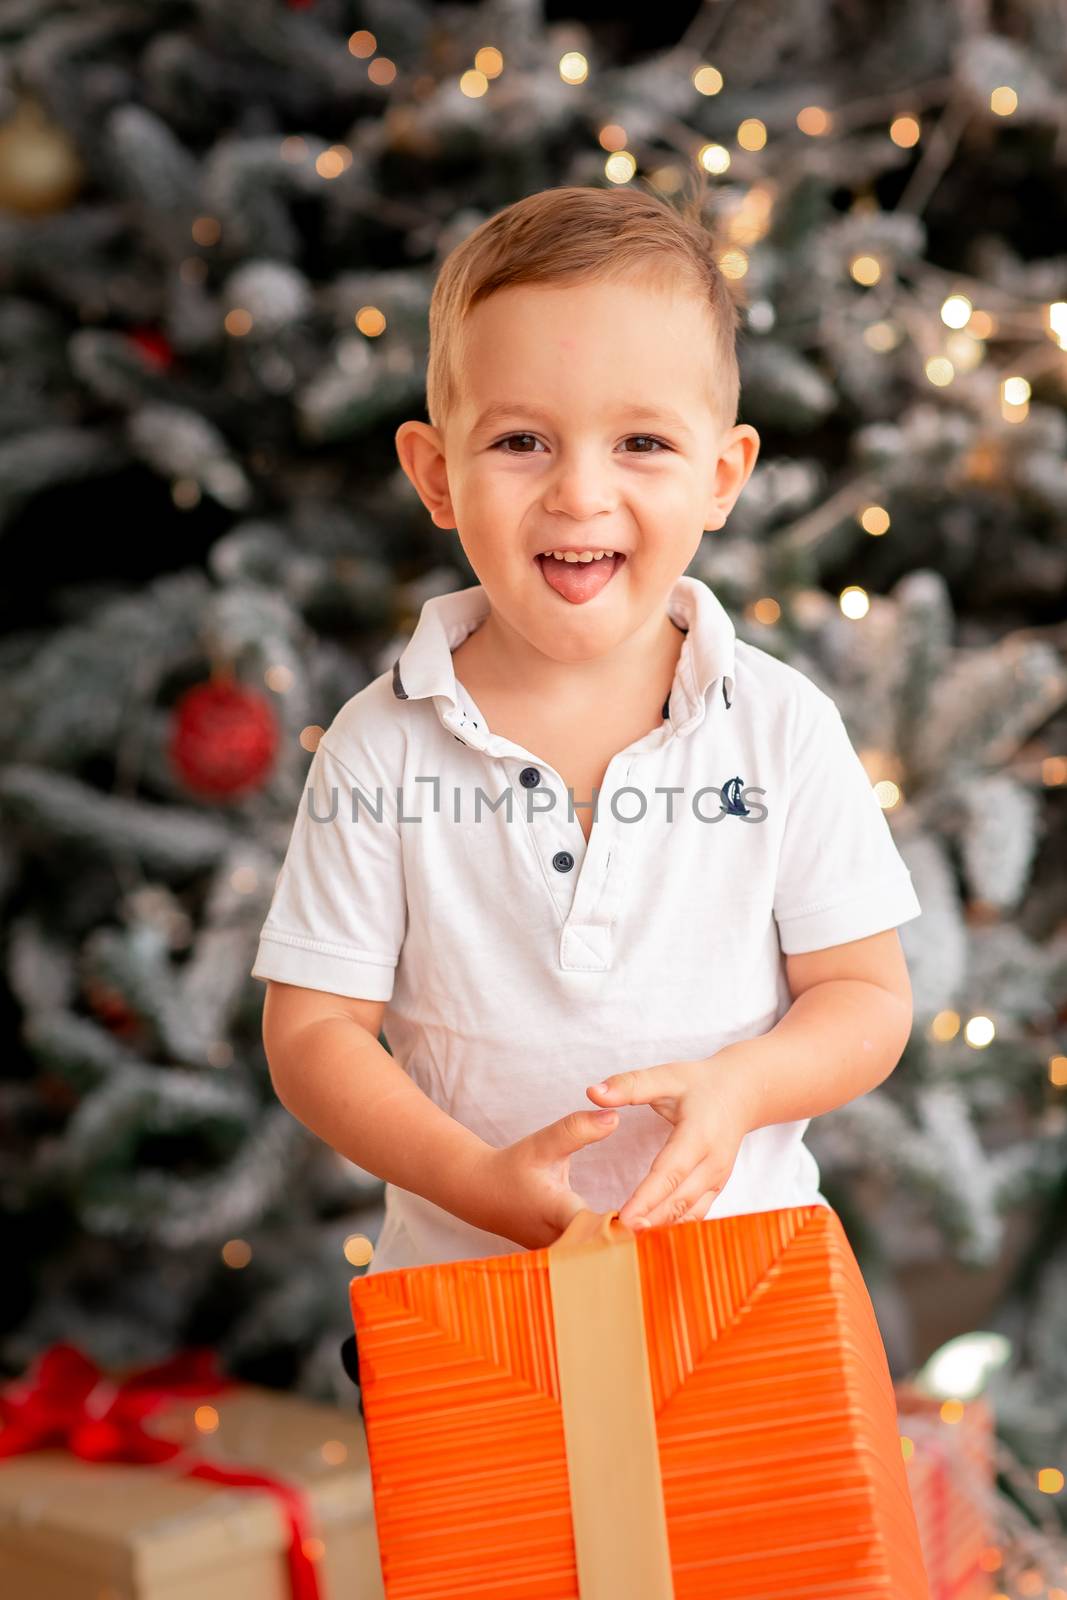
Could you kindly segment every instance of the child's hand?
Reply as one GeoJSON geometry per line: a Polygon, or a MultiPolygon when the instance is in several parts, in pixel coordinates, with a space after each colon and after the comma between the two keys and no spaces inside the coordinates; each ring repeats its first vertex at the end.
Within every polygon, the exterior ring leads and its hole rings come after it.
{"type": "Polygon", "coordinates": [[[683,1061],[615,1074],[586,1091],[602,1107],[646,1103],[675,1126],[644,1178],[620,1210],[620,1219],[627,1227],[650,1226],[702,1219],[731,1175],[742,1140],[751,1127],[736,1075],[717,1069],[713,1058],[683,1061]]]}
{"type": "Polygon", "coordinates": [[[479,1190],[479,1210],[486,1216],[476,1224],[530,1249],[544,1248],[554,1244],[576,1214],[588,1206],[569,1184],[569,1160],[575,1152],[613,1132],[618,1123],[618,1115],[580,1109],[506,1147],[488,1149],[472,1177],[479,1190]]]}

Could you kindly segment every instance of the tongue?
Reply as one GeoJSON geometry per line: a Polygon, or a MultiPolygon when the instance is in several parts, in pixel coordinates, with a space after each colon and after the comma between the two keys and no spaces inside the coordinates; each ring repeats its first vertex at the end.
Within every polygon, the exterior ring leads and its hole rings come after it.
{"type": "Polygon", "coordinates": [[[566,562],[550,556],[539,557],[539,564],[546,581],[554,590],[571,603],[583,603],[596,596],[609,582],[621,560],[617,555],[586,562],[566,562]]]}

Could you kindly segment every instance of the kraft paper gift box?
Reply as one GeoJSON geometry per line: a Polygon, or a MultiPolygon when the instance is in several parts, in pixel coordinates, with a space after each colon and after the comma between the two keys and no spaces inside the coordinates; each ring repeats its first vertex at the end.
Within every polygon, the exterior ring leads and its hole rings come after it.
{"type": "Polygon", "coordinates": [[[551,1248],[360,1276],[351,1285],[380,1556],[387,1600],[436,1600],[477,1595],[512,1600],[930,1600],[898,1430],[894,1391],[873,1306],[838,1216],[829,1207],[809,1205],[633,1232],[612,1213],[581,1212],[551,1248]]]}
{"type": "MultiPolygon", "coordinates": [[[[0,1594],[13,1600],[293,1600],[294,1588],[286,1554],[289,1534],[279,1502],[272,1494],[177,1475],[183,1462],[156,1464],[86,1461],[64,1449],[37,1449],[0,1460],[0,1594]]],[[[219,1423],[207,1437],[196,1424],[197,1400],[172,1400],[145,1421],[150,1434],[186,1445],[195,1455],[279,1477],[305,1494],[313,1537],[314,1588],[320,1600],[381,1600],[382,1593],[364,1432],[354,1412],[256,1386],[238,1384],[209,1399],[219,1423]]]]}
{"type": "Polygon", "coordinates": [[[906,1468],[933,1600],[990,1600],[997,1582],[982,1565],[983,1555],[996,1543],[996,1508],[995,1424],[990,1404],[980,1395],[962,1403],[931,1397],[909,1383],[897,1385],[898,1424],[904,1447],[906,1468]]]}

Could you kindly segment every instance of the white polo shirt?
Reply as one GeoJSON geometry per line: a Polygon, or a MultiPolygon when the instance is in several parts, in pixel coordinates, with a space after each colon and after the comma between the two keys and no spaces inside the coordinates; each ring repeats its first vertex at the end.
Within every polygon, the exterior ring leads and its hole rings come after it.
{"type": "MultiPolygon", "coordinates": [[[[397,662],[344,704],[318,743],[251,975],[387,1003],[382,1028],[394,1058],[430,1098],[492,1146],[503,1146],[592,1103],[584,1091],[607,1074],[700,1056],[769,1031],[792,1005],[782,956],[839,944],[894,927],[921,914],[911,877],[834,702],[801,672],[741,639],[709,586],[683,575],[671,591],[667,614],[686,633],[661,724],[610,760],[588,844],[558,772],[538,754],[495,734],[454,672],[451,653],[490,611],[482,585],[430,598],[397,662]]],[[[819,1193],[819,1166],[803,1141],[807,1120],[758,1127],[743,1140],[731,1175],[706,1217],[829,1202],[819,1193]]],[[[465,1223],[419,1196],[391,1184],[371,1271],[516,1252],[523,1247],[465,1223]]],[[[621,1107],[618,1129],[571,1159],[571,1185],[594,1212],[622,1208],[672,1130],[650,1106],[621,1107]]]]}

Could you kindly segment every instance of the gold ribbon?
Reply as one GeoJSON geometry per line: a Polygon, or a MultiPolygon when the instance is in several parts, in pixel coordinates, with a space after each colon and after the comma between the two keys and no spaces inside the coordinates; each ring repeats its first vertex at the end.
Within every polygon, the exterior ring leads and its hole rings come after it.
{"type": "Polygon", "coordinates": [[[580,1600],[620,1600],[620,1596],[639,1595],[645,1600],[674,1600],[674,1593],[635,1235],[613,1211],[600,1214],[587,1209],[578,1212],[547,1252],[580,1600]]]}

